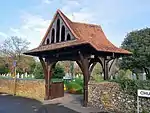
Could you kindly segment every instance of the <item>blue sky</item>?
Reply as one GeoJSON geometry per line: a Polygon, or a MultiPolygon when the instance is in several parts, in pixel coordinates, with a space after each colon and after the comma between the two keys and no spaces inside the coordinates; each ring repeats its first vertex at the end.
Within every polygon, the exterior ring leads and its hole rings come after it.
{"type": "Polygon", "coordinates": [[[5,0],[0,2],[0,42],[2,43],[3,40],[10,36],[18,36],[26,39],[31,42],[30,48],[34,48],[34,47],[38,46],[44,35],[44,34],[50,23],[52,18],[54,15],[57,9],[61,9],[71,20],[76,21],[96,24],[101,25],[107,37],[111,42],[117,46],[120,46],[125,37],[128,32],[139,29],[147,27],[150,27],[150,1],[148,0],[14,0],[10,2],[10,0],[5,0]]]}

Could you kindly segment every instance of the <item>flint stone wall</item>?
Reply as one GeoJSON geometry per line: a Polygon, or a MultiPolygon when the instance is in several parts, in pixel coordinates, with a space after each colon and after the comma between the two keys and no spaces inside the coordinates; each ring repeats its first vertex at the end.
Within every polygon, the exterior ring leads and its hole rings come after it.
{"type": "MultiPolygon", "coordinates": [[[[93,107],[100,108],[102,110],[104,110],[112,113],[136,113],[137,107],[137,98],[136,98],[133,96],[126,93],[126,91],[122,91],[122,90],[118,84],[113,82],[103,82],[101,83],[90,83],[88,87],[89,89],[88,99],[89,101],[88,105],[93,107]]],[[[148,111],[145,113],[150,113],[150,98],[140,98],[140,112],[144,111],[148,111]]]]}
{"type": "MultiPolygon", "coordinates": [[[[30,80],[26,79],[17,79],[16,84],[16,89],[15,91],[17,96],[21,96],[29,98],[31,98],[39,100],[44,100],[45,92],[45,84],[44,80],[32,80],[28,79],[30,80]]],[[[14,88],[15,90],[14,86],[15,88],[14,83],[14,79],[12,78],[0,78],[0,93],[14,94],[14,88]]]]}

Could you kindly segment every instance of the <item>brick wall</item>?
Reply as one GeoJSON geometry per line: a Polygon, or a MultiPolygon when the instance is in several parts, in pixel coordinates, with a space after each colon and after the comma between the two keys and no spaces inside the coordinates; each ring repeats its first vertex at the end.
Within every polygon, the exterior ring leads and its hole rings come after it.
{"type": "MultiPolygon", "coordinates": [[[[17,79],[16,84],[16,94],[17,96],[21,96],[35,99],[40,100],[44,100],[45,92],[45,84],[44,80],[33,80],[21,79],[17,79]]],[[[14,94],[15,85],[14,84],[14,79],[10,78],[0,78],[0,92],[3,93],[14,94]]]]}

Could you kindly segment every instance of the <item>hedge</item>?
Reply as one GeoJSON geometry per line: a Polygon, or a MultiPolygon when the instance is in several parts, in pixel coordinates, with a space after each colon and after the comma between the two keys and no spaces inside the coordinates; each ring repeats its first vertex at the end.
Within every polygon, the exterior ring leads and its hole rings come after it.
{"type": "Polygon", "coordinates": [[[122,80],[113,80],[110,82],[115,82],[119,84],[124,91],[127,91],[125,92],[136,97],[137,95],[137,90],[139,89],[150,90],[150,80],[135,80],[126,79],[122,80]]]}

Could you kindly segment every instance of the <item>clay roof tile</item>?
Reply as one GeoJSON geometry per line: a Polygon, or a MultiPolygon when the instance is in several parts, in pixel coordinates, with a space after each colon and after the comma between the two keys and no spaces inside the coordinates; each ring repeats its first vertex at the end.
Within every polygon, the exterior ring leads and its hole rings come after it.
{"type": "MultiPolygon", "coordinates": [[[[56,14],[54,15],[59,14],[69,29],[77,40],[77,42],[75,41],[72,42],[74,43],[67,42],[63,43],[63,45],[62,47],[61,43],[57,44],[58,43],[50,45],[41,47],[39,46],[38,48],[32,50],[32,52],[37,51],[48,50],[57,49],[58,47],[58,46],[63,48],[63,47],[70,46],[74,44],[80,44],[80,42],[83,43],[87,43],[89,44],[98,51],[109,52],[117,53],[128,54],[132,54],[129,51],[119,48],[112,44],[106,37],[101,27],[102,26],[91,24],[77,22],[73,22],[67,17],[59,10],[57,10],[56,14]],[[43,49],[44,47],[46,49],[43,49]],[[43,48],[41,49],[39,48],[43,48]]],[[[50,25],[48,29],[49,30],[51,25],[50,25]]],[[[43,39],[44,40],[45,36],[43,39]]],[[[55,20],[55,17],[54,18],[55,20]]]]}

